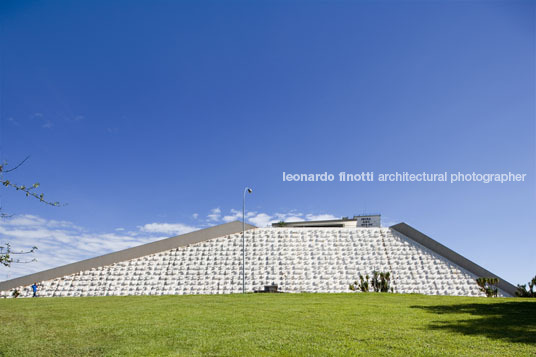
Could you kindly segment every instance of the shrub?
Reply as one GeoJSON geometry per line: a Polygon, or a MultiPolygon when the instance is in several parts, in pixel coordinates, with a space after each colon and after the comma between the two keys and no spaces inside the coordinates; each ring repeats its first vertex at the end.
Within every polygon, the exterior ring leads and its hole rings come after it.
{"type": "Polygon", "coordinates": [[[373,271],[373,275],[372,279],[371,284],[375,292],[389,292],[390,290],[390,272],[383,272],[373,271]]]}
{"type": "Polygon", "coordinates": [[[368,284],[369,277],[367,274],[365,278],[360,274],[359,273],[360,285],[360,290],[363,292],[368,292],[369,290],[369,282],[368,284]]]}
{"type": "Polygon", "coordinates": [[[371,285],[375,293],[380,291],[380,284],[379,275],[378,271],[374,270],[373,273],[371,281],[371,285]]]}
{"type": "Polygon", "coordinates": [[[359,275],[360,282],[356,281],[352,284],[349,285],[349,289],[352,291],[356,291],[367,292],[369,291],[369,282],[368,284],[369,277],[367,274],[365,278],[360,274],[359,275]]]}
{"type": "Polygon", "coordinates": [[[389,292],[390,284],[390,272],[380,272],[380,292],[389,292]]]}
{"type": "Polygon", "coordinates": [[[390,286],[390,272],[385,272],[373,271],[372,280],[367,274],[364,278],[360,273],[359,276],[359,281],[360,282],[356,281],[352,284],[350,284],[349,289],[353,291],[369,292],[369,278],[370,280],[370,285],[374,292],[393,292],[393,290],[390,286]]]}
{"type": "Polygon", "coordinates": [[[476,281],[481,291],[485,293],[487,297],[497,297],[498,289],[494,286],[499,283],[499,279],[498,278],[490,277],[480,277],[476,279],[476,281]]]}
{"type": "Polygon", "coordinates": [[[517,285],[518,290],[516,292],[516,296],[521,297],[536,297],[536,291],[534,291],[534,287],[536,284],[536,275],[532,280],[528,282],[529,289],[527,289],[526,284],[521,285],[517,285]]]}

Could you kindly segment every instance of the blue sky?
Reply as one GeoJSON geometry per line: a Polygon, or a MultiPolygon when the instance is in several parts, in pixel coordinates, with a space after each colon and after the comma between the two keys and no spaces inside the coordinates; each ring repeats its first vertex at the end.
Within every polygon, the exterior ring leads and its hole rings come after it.
{"type": "Polygon", "coordinates": [[[2,210],[16,215],[0,224],[0,238],[20,247],[38,245],[38,262],[0,271],[0,280],[233,219],[241,208],[243,186],[252,186],[255,192],[247,198],[251,223],[266,224],[269,220],[349,216],[365,212],[381,212],[386,225],[404,221],[515,284],[528,281],[536,272],[534,223],[536,219],[535,161],[535,3],[528,1],[343,2],[263,1],[248,2],[3,1],[0,6],[0,158],[13,164],[31,154],[30,160],[8,176],[12,181],[29,184],[38,181],[47,198],[68,204],[58,208],[43,205],[16,192],[0,189],[2,210]],[[325,172],[438,172],[527,173],[527,181],[519,183],[324,183],[282,182],[282,172],[318,173],[325,172]]]}

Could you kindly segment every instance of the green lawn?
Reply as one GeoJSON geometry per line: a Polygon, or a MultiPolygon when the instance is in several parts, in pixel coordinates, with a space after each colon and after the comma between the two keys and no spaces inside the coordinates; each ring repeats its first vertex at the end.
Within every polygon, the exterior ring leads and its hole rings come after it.
{"type": "Polygon", "coordinates": [[[356,294],[266,294],[191,296],[164,296],[10,299],[0,299],[0,356],[48,355],[52,356],[107,355],[233,355],[242,356],[265,355],[368,355],[403,355],[407,356],[422,355],[536,355],[536,302],[528,299],[498,299],[364,293],[356,294]]]}

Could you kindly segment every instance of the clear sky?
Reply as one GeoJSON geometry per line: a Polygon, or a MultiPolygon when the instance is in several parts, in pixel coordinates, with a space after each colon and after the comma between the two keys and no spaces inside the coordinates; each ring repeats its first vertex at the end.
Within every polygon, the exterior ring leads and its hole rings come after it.
{"type": "Polygon", "coordinates": [[[536,274],[535,97],[535,3],[531,1],[411,1],[407,2],[333,1],[246,1],[242,2],[164,1],[1,1],[0,10],[0,157],[12,166],[30,154],[32,158],[8,176],[11,181],[27,184],[39,181],[46,198],[68,204],[58,208],[46,206],[19,193],[0,189],[2,211],[16,216],[0,222],[0,238],[16,247],[39,246],[38,262],[0,270],[0,280],[230,220],[240,216],[243,188],[247,185],[255,190],[247,199],[250,223],[264,225],[274,220],[349,216],[365,212],[381,212],[385,226],[403,221],[513,283],[524,283],[536,274]],[[341,172],[407,172],[526,173],[525,183],[478,183],[282,182],[282,173],[341,172]]]}

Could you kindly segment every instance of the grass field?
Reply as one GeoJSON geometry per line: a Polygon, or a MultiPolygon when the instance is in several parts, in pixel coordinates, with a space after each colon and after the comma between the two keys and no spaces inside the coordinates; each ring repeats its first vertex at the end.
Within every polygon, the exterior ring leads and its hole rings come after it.
{"type": "Polygon", "coordinates": [[[0,356],[153,355],[232,355],[243,356],[266,355],[407,355],[536,355],[536,302],[528,299],[495,299],[413,295],[363,293],[359,294],[265,294],[194,296],[164,296],[8,299],[0,299],[0,356]]]}

